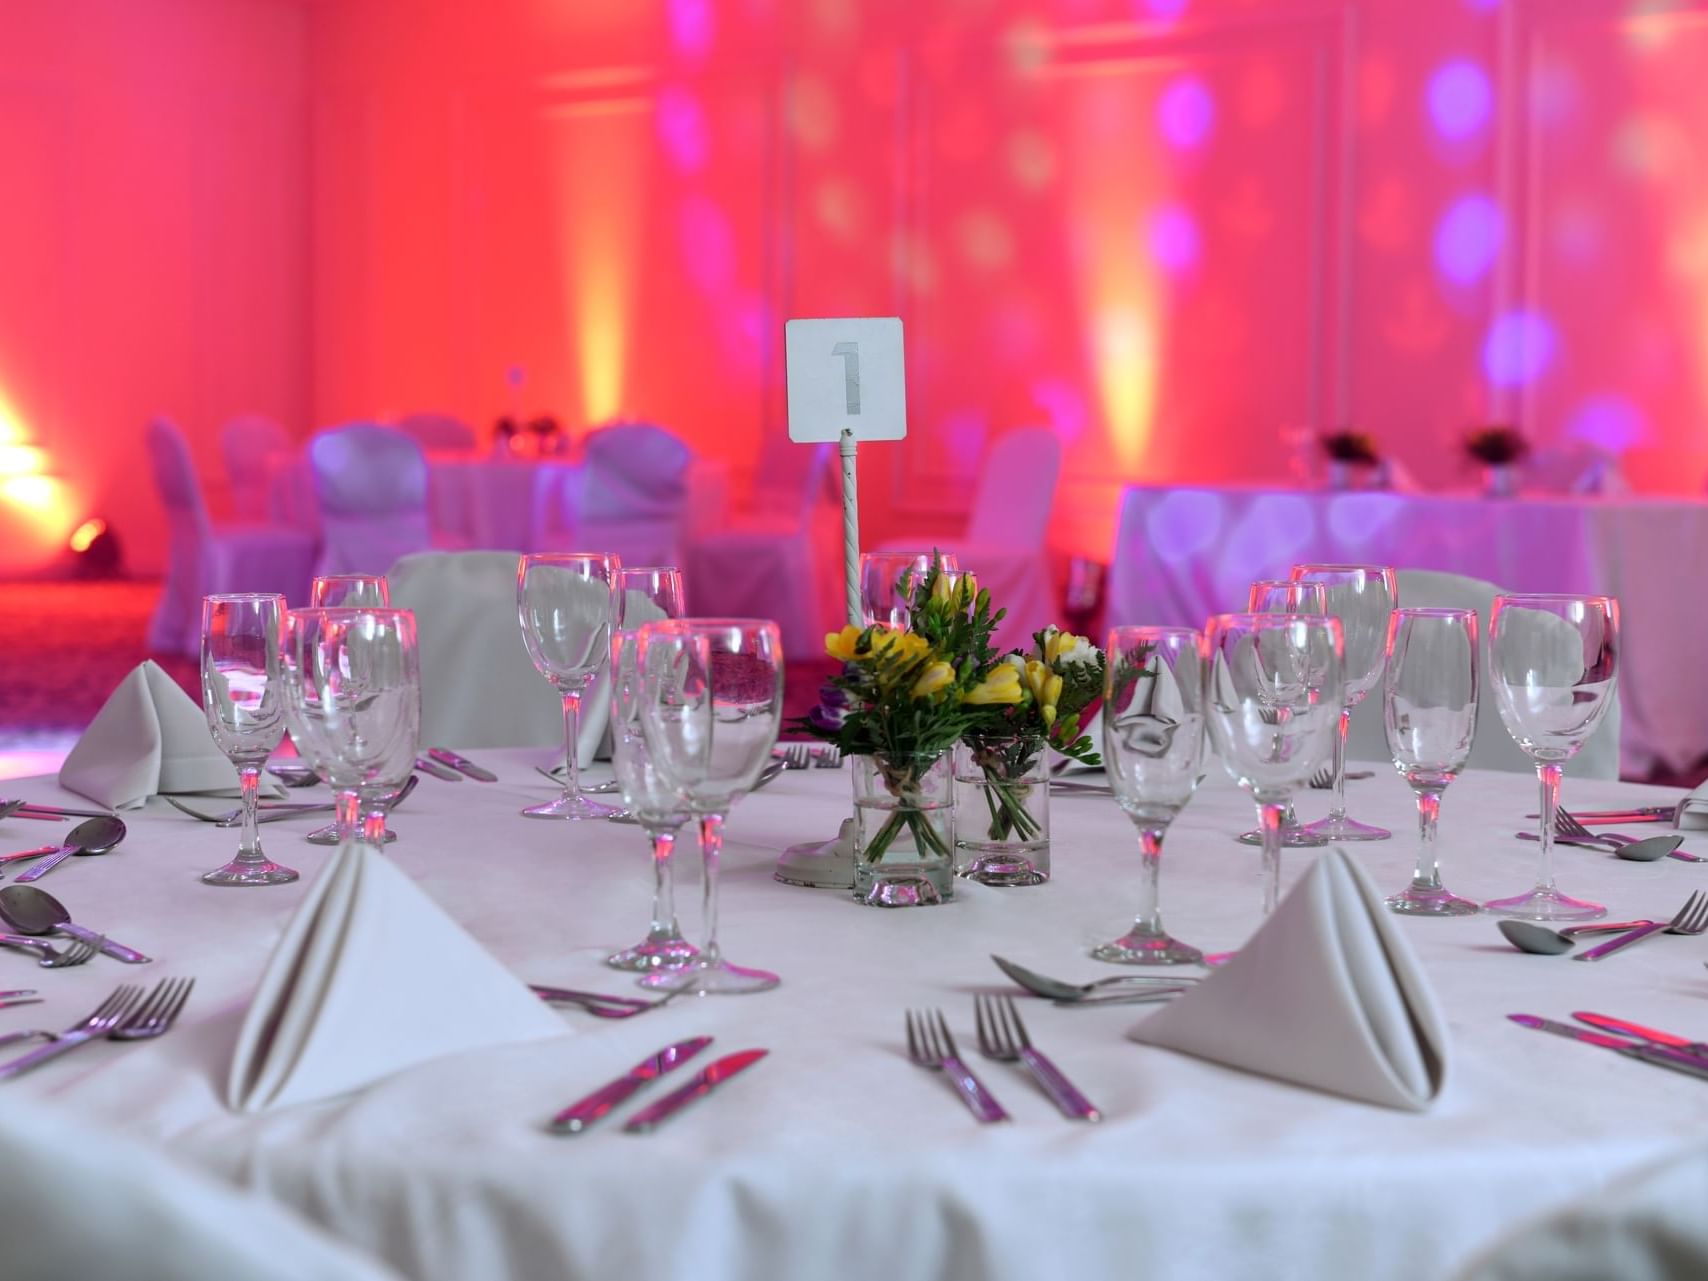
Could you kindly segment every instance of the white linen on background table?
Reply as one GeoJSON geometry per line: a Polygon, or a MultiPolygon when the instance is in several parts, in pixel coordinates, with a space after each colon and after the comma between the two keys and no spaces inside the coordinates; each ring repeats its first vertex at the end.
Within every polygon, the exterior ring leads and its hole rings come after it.
{"type": "Polygon", "coordinates": [[[1695,639],[1708,623],[1708,600],[1679,575],[1708,553],[1708,501],[1637,497],[1537,496],[1505,501],[1469,495],[1374,492],[1288,492],[1246,488],[1130,486],[1123,495],[1107,597],[1109,622],[1201,626],[1209,615],[1243,607],[1251,580],[1284,575],[1297,561],[1368,562],[1464,574],[1490,581],[1508,591],[1596,593],[1618,596],[1622,610],[1621,680],[1623,765],[1627,774],[1640,774],[1658,764],[1684,770],[1708,751],[1708,669],[1697,659],[1695,639]]]}
{"type": "MultiPolygon", "coordinates": [[[[1071,1124],[1014,1068],[974,1059],[1015,1123],[977,1127],[945,1083],[906,1061],[901,1011],[939,1005],[970,1052],[972,992],[1006,987],[989,952],[1068,978],[1116,972],[1085,959],[1085,948],[1123,931],[1134,904],[1139,861],[1134,829],[1106,797],[1055,797],[1055,881],[1031,890],[962,885],[945,907],[887,912],[770,879],[781,847],[822,836],[848,805],[848,771],[791,771],[739,805],[727,829],[721,933],[731,960],[776,968],[785,980],[773,993],[682,1002],[618,1023],[565,1011],[578,1036],[442,1058],[344,1099],[253,1116],[227,1112],[219,1094],[247,997],[285,921],[329,851],[302,843],[298,822],[263,827],[269,850],[304,871],[303,883],[263,890],[202,887],[195,876],[230,855],[237,833],[181,818],[157,801],[127,817],[131,836],[112,856],[70,862],[47,883],[78,919],[158,958],[142,969],[107,962],[43,972],[21,955],[0,963],[48,995],[48,1004],[0,1015],[0,1028],[69,1025],[117,982],[192,973],[198,982],[182,1028],[155,1042],[90,1047],[3,1087],[9,1095],[52,1097],[90,1121],[160,1143],[215,1174],[272,1195],[414,1278],[797,1278],[820,1275],[1034,1281],[1040,1277],[1440,1279],[1513,1226],[1683,1145],[1708,1115],[1708,1085],[1511,1024],[1503,1015],[1596,1009],[1692,1035],[1708,1034],[1708,939],[1664,937],[1595,965],[1514,953],[1486,917],[1396,922],[1417,952],[1447,1020],[1455,1064],[1442,1097],[1422,1115],[1363,1105],[1128,1041],[1144,1006],[1062,1009],[1031,999],[1021,1005],[1034,1039],[1106,1114],[1102,1125],[1071,1124]],[[632,1137],[613,1124],[569,1140],[544,1133],[549,1115],[671,1041],[713,1034],[712,1056],[758,1045],[771,1057],[650,1137],[632,1137]]],[[[599,957],[643,934],[650,886],[645,839],[633,826],[531,822],[515,812],[552,790],[532,769],[547,753],[491,753],[499,784],[424,782],[395,818],[391,858],[522,979],[614,992],[630,989],[599,957]]],[[[1236,948],[1258,923],[1257,852],[1230,839],[1252,823],[1251,808],[1216,769],[1167,840],[1162,905],[1173,932],[1205,949],[1236,948]]],[[[1448,886],[1473,898],[1510,894],[1529,886],[1536,846],[1511,838],[1537,799],[1527,779],[1482,773],[1449,789],[1440,820],[1448,886]]],[[[1617,917],[1671,913],[1708,870],[1671,860],[1636,865],[1583,849],[1559,851],[1562,888],[1606,902],[1617,917]]],[[[1357,812],[1403,835],[1353,852],[1387,892],[1410,875],[1412,798],[1386,771],[1349,789],[1357,812]]],[[[1590,807],[1676,798],[1658,789],[1570,779],[1565,802],[1590,807]]],[[[42,802],[60,796],[49,780],[20,780],[16,792],[42,802]]],[[[1328,794],[1305,793],[1300,817],[1318,818],[1328,794]]],[[[1309,854],[1287,852],[1285,882],[1296,879],[1309,854]]]]}

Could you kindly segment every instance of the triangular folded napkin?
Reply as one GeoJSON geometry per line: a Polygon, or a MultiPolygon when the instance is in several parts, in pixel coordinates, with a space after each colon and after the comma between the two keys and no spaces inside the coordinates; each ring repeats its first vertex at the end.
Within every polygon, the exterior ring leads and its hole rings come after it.
{"type": "Polygon", "coordinates": [[[243,1112],[296,1104],[342,1094],[432,1058],[481,1047],[565,1034],[563,1022],[378,850],[362,842],[347,842],[318,874],[268,962],[239,1034],[227,1088],[228,1105],[243,1112]]]}
{"type": "Polygon", "coordinates": [[[136,808],[155,794],[191,793],[237,794],[239,784],[236,769],[213,742],[203,710],[156,662],[146,659],[119,684],[69,753],[59,773],[60,785],[102,805],[118,809],[136,808]]]}
{"type": "Polygon", "coordinates": [[[1697,786],[1685,798],[1679,810],[1676,827],[1681,830],[1701,830],[1708,829],[1708,782],[1697,786]]]}
{"type": "Polygon", "coordinates": [[[1239,953],[1204,981],[1132,1030],[1134,1039],[1283,1080],[1376,1104],[1423,1111],[1443,1087],[1448,1049],[1444,1024],[1418,963],[1368,878],[1343,850],[1331,847],[1309,870],[1239,953]]]}

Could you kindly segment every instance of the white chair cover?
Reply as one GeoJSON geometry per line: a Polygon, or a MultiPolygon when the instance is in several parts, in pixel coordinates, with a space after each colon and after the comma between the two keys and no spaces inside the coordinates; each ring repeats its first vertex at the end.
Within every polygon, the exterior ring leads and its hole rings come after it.
{"type": "Polygon", "coordinates": [[[232,419],[221,429],[220,446],[231,493],[234,513],[241,519],[279,519],[278,513],[271,512],[269,492],[273,467],[292,451],[292,443],[285,429],[271,418],[257,414],[245,414],[232,419]]]}
{"type": "Polygon", "coordinates": [[[681,566],[688,505],[688,473],[693,453],[682,440],[666,430],[649,424],[622,424],[595,432],[586,442],[584,485],[577,542],[585,546],[618,554],[625,566],[681,566]]]}
{"type": "Polygon", "coordinates": [[[941,530],[883,543],[879,551],[907,551],[932,547],[956,552],[963,569],[973,571],[992,596],[993,604],[1008,611],[994,637],[998,649],[1028,648],[1035,632],[1057,621],[1060,610],[1048,551],[1049,524],[1061,462],[1060,441],[1049,428],[1033,427],[1012,431],[995,442],[982,468],[965,537],[941,530]]]}
{"type": "Polygon", "coordinates": [[[304,532],[258,522],[215,525],[210,518],[183,432],[168,420],[155,418],[147,428],[146,445],[155,484],[166,513],[169,531],[169,557],[162,594],[149,626],[148,643],[154,651],[177,653],[199,652],[202,598],[207,594],[247,591],[279,592],[293,603],[306,603],[314,559],[314,539],[304,532]]]}
{"type": "Polygon", "coordinates": [[[1618,457],[1585,441],[1571,440],[1539,449],[1528,461],[1522,470],[1525,487],[1535,493],[1555,495],[1575,494],[1614,495],[1628,492],[1629,487],[1622,472],[1618,457]]]}
{"type": "Polygon", "coordinates": [[[691,613],[706,616],[770,618],[779,623],[786,656],[794,658],[822,657],[825,633],[838,629],[842,621],[840,507],[833,504],[833,447],[826,443],[807,448],[789,444],[789,454],[772,453],[778,465],[761,473],[755,485],[755,508],[749,515],[731,520],[729,528],[700,535],[689,546],[684,587],[691,613]]]}
{"type": "Polygon", "coordinates": [[[397,429],[410,437],[424,450],[437,451],[474,451],[477,447],[477,433],[473,427],[454,416],[432,412],[422,412],[406,415],[398,419],[395,425],[397,429]]]}
{"type": "Polygon", "coordinates": [[[427,464],[420,445],[399,430],[368,424],[355,424],[323,431],[313,438],[308,449],[322,528],[322,550],[316,573],[386,573],[399,557],[429,548],[432,544],[427,504],[427,464]]]}
{"type": "MultiPolygon", "coordinates": [[[[1521,750],[1507,733],[1488,677],[1488,622],[1494,598],[1505,590],[1480,579],[1451,573],[1421,570],[1399,570],[1396,575],[1400,606],[1471,609],[1479,614],[1479,702],[1475,737],[1467,768],[1499,770],[1531,774],[1536,762],[1521,750]]],[[[1619,774],[1620,705],[1616,690],[1601,723],[1565,769],[1577,777],[1617,778],[1619,774]]],[[[1383,718],[1381,684],[1377,685],[1354,711],[1348,728],[1348,759],[1390,763],[1383,718]]]]}

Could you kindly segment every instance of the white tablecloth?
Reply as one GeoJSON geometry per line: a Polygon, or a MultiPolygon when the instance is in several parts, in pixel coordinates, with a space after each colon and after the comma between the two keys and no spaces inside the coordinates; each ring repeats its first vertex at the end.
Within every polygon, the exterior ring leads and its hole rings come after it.
{"type": "Polygon", "coordinates": [[[1696,589],[1691,568],[1708,555],[1708,501],[1580,496],[1493,500],[1477,496],[1272,491],[1222,488],[1157,488],[1134,486],[1124,492],[1108,593],[1110,622],[1200,626],[1210,614],[1244,608],[1247,586],[1256,578],[1283,576],[1297,561],[1370,562],[1471,575],[1511,591],[1606,593],[1620,598],[1624,631],[1621,677],[1623,763],[1626,774],[1641,774],[1657,764],[1683,770],[1708,753],[1708,666],[1699,661],[1697,639],[1708,627],[1708,595],[1696,589]]]}
{"type": "MultiPolygon", "coordinates": [[[[1700,1137],[1708,1103],[1705,1083],[1512,1025],[1502,1015],[1596,1009],[1697,1036],[1708,1034],[1705,940],[1665,936],[1596,966],[1512,952],[1487,918],[1404,922],[1451,1025],[1453,1060],[1443,1097],[1421,1116],[1360,1105],[1129,1042],[1145,1007],[1063,1008],[1025,1001],[1032,1036],[1107,1114],[1097,1127],[1068,1122],[1012,1067],[979,1061],[976,1068],[1015,1117],[1011,1126],[976,1126],[943,1080],[908,1064],[901,1030],[906,1007],[941,1007],[970,1052],[973,991],[1004,988],[992,951],[1067,977],[1115,972],[1086,960],[1085,948],[1123,929],[1139,867],[1134,831],[1107,798],[1055,798],[1055,881],[1033,890],[961,886],[952,905],[891,912],[770,879],[781,845],[831,833],[848,804],[848,771],[791,772],[738,808],[728,830],[722,933],[731,959],[778,969],[785,983],[771,993],[680,1002],[620,1023],[565,1012],[576,1035],[428,1063],[346,1099],[256,1116],[227,1113],[219,1093],[244,1001],[283,923],[328,852],[301,842],[299,822],[264,827],[269,851],[305,872],[298,885],[260,890],[213,890],[194,878],[227,856],[237,837],[150,802],[116,854],[72,861],[42,882],[82,921],[155,955],[154,965],[40,970],[20,954],[0,954],[1,980],[43,989],[49,1004],[4,1012],[0,1028],[69,1025],[119,981],[193,973],[198,985],[183,1026],[158,1042],[96,1045],[2,1087],[12,1106],[47,1095],[97,1123],[160,1142],[219,1176],[267,1191],[418,1279],[673,1277],[793,1281],[812,1276],[1035,1281],[1040,1277],[1436,1279],[1518,1222],[1700,1137]],[[771,1057],[649,1138],[608,1126],[572,1140],[541,1132],[552,1112],[674,1040],[711,1033],[716,1053],[763,1045],[771,1057]]],[[[600,991],[630,990],[598,957],[642,933],[650,875],[637,828],[524,821],[515,811],[547,793],[525,753],[486,752],[501,783],[424,781],[396,819],[395,861],[520,976],[600,991]]],[[[1216,773],[1176,825],[1164,859],[1164,909],[1176,933],[1208,949],[1237,947],[1257,923],[1256,853],[1229,838],[1252,821],[1249,804],[1216,773]]],[[[1480,898],[1528,886],[1536,847],[1510,838],[1535,795],[1513,775],[1473,775],[1450,789],[1441,813],[1448,885],[1480,898]]],[[[1708,871],[1671,860],[1637,865],[1570,848],[1559,856],[1564,888],[1601,899],[1622,917],[1672,912],[1708,871]]],[[[1353,813],[1408,831],[1409,793],[1389,773],[1351,787],[1353,813]]],[[[1406,838],[1357,850],[1384,888],[1404,883],[1413,847],[1406,838]]],[[[1567,781],[1566,799],[1583,805],[1663,799],[1658,789],[1567,781]]],[[[15,847],[40,841],[46,824],[0,821],[15,847]]],[[[19,780],[10,793],[46,801],[60,795],[47,780],[19,780]]],[[[1317,792],[1299,804],[1308,819],[1325,807],[1317,792]]]]}

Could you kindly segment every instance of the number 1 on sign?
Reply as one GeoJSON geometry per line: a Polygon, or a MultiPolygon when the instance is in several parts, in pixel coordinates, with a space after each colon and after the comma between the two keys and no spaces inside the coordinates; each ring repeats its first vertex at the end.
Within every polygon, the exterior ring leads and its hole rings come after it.
{"type": "Polygon", "coordinates": [[[843,357],[844,366],[846,410],[849,415],[860,415],[860,369],[859,346],[857,342],[849,341],[840,341],[833,346],[831,355],[843,357]]]}

